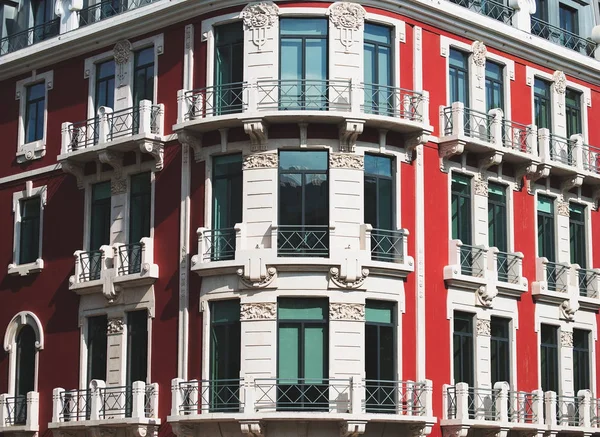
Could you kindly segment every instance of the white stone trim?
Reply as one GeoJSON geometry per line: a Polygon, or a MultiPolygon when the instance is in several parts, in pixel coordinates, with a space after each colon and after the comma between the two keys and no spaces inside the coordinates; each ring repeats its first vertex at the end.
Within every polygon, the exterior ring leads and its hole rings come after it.
{"type": "MultiPolygon", "coordinates": [[[[215,39],[214,28],[217,26],[232,23],[237,21],[241,22],[240,13],[236,12],[217,16],[202,21],[201,26],[201,36],[202,42],[205,42],[207,47],[206,54],[206,87],[214,86],[214,71],[215,65],[214,61],[215,47],[215,39]]],[[[247,52],[246,45],[251,43],[247,41],[244,41],[244,56],[247,52]]],[[[190,82],[191,86],[187,89],[192,89],[193,83],[190,82]]],[[[244,62],[244,71],[246,68],[246,62],[244,62]]],[[[245,73],[244,75],[244,80],[247,80],[245,73]]]]}
{"type": "Polygon", "coordinates": [[[42,158],[46,152],[48,109],[48,91],[53,89],[53,69],[45,72],[37,74],[34,69],[31,76],[16,82],[16,92],[15,97],[19,102],[18,134],[18,138],[16,158],[19,163],[42,158]],[[43,135],[42,139],[27,143],[25,142],[26,134],[25,130],[27,99],[27,87],[38,84],[45,83],[44,110],[43,135]]]}
{"type": "Polygon", "coordinates": [[[42,257],[43,225],[43,214],[47,199],[47,185],[39,186],[34,188],[32,181],[25,182],[25,190],[13,193],[12,207],[14,216],[13,239],[13,261],[8,267],[8,275],[17,274],[21,276],[25,276],[31,273],[38,272],[45,266],[42,257]],[[38,249],[38,258],[33,262],[19,265],[20,249],[21,214],[20,201],[40,196],[40,223],[38,249]]]}
{"type": "Polygon", "coordinates": [[[16,341],[17,335],[23,325],[30,325],[33,329],[36,336],[36,341],[35,345],[36,349],[35,359],[34,384],[34,391],[38,391],[39,351],[44,349],[44,335],[43,326],[36,314],[29,311],[22,311],[15,315],[9,323],[6,329],[4,337],[4,350],[9,354],[8,393],[12,395],[16,394],[16,389],[15,385],[17,372],[16,341]]]}
{"type": "MultiPolygon", "coordinates": [[[[191,222],[191,202],[190,198],[191,184],[191,167],[193,160],[193,152],[188,144],[182,144],[181,194],[180,201],[180,229],[179,242],[180,248],[179,271],[179,300],[178,335],[178,366],[177,373],[178,377],[186,380],[188,376],[189,334],[189,281],[190,243],[192,231],[191,222]]],[[[211,203],[205,200],[205,204],[211,203]]]]}
{"type": "MultiPolygon", "coordinates": [[[[376,14],[367,12],[365,19],[365,23],[370,23],[384,25],[392,29],[392,60],[394,67],[392,82],[395,87],[400,87],[401,69],[400,43],[406,43],[406,24],[404,21],[381,14],[376,14]]],[[[361,54],[360,66],[364,69],[364,43],[360,50],[361,54]]],[[[422,76],[422,70],[413,72],[418,76],[422,76]]],[[[362,76],[364,80],[364,70],[362,76]]],[[[404,86],[404,88],[409,88],[408,86],[404,86]]]]}
{"type": "Polygon", "coordinates": [[[61,169],[62,165],[59,163],[54,164],[43,167],[36,169],[18,173],[8,176],[0,178],[0,185],[6,184],[24,179],[28,179],[40,175],[53,172],[61,169]]]}
{"type": "Polygon", "coordinates": [[[185,40],[184,47],[184,67],[183,88],[185,89],[192,90],[194,81],[194,46],[195,28],[194,24],[189,24],[185,26],[185,32],[184,36],[185,40]]]}

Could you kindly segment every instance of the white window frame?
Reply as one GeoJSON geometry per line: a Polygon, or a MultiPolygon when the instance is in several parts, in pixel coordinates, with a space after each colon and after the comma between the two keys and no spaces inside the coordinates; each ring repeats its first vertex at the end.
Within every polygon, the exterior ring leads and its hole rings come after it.
{"type": "Polygon", "coordinates": [[[42,158],[46,153],[47,130],[48,114],[48,91],[53,89],[53,69],[39,74],[34,70],[30,77],[17,81],[15,99],[19,101],[18,134],[18,140],[16,156],[18,164],[28,161],[42,158]],[[31,142],[26,142],[26,124],[27,102],[27,87],[44,82],[44,88],[45,92],[44,99],[44,110],[43,133],[42,139],[31,142]]]}
{"type": "Polygon", "coordinates": [[[47,186],[43,185],[34,188],[32,181],[27,180],[25,190],[13,193],[13,209],[14,219],[13,242],[13,261],[8,267],[8,274],[24,276],[41,271],[44,267],[44,263],[42,257],[43,225],[43,214],[47,199],[47,186]],[[39,241],[38,245],[39,251],[36,261],[29,263],[19,264],[20,250],[21,214],[21,201],[33,198],[40,197],[40,218],[39,241]]]}

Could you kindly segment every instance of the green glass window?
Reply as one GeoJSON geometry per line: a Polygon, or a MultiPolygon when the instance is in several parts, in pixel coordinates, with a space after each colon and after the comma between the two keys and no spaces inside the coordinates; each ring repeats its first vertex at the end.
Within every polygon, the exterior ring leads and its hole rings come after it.
{"type": "Polygon", "coordinates": [[[19,239],[19,257],[18,264],[24,264],[34,262],[39,258],[40,229],[41,223],[40,217],[41,209],[41,198],[38,196],[33,198],[24,199],[19,202],[20,212],[19,239]]]}
{"type": "Polygon", "coordinates": [[[90,250],[97,250],[103,245],[110,244],[111,207],[111,188],[110,181],[94,184],[92,188],[91,215],[90,250]]]}
{"type": "Polygon", "coordinates": [[[585,206],[577,204],[571,203],[570,202],[569,207],[570,212],[569,217],[570,243],[571,263],[578,264],[581,268],[585,269],[587,264],[586,249],[585,213],[585,206]]]}
{"type": "Polygon", "coordinates": [[[127,386],[131,385],[134,381],[140,381],[147,382],[148,342],[148,314],[146,310],[127,312],[127,386]]]}
{"type": "Polygon", "coordinates": [[[573,329],[573,359],[574,381],[574,393],[577,394],[581,390],[587,390],[591,389],[590,369],[590,354],[589,331],[578,329],[573,329]]]}
{"type": "Polygon", "coordinates": [[[552,123],[551,90],[550,83],[546,81],[536,77],[534,81],[534,115],[535,123],[538,128],[546,128],[552,130],[552,123]]]}
{"type": "Polygon", "coordinates": [[[377,25],[370,23],[366,23],[364,34],[364,65],[365,109],[367,112],[388,114],[391,115],[394,108],[394,94],[390,87],[393,86],[392,37],[391,29],[385,26],[377,25]]]}
{"type": "Polygon", "coordinates": [[[510,320],[498,317],[491,317],[491,369],[492,385],[501,381],[510,382],[510,355],[511,357],[510,349],[509,332],[510,320]]]}
{"type": "Polygon", "coordinates": [[[210,303],[211,320],[210,337],[210,379],[212,388],[211,411],[221,411],[239,408],[240,353],[241,347],[240,304],[239,300],[224,300],[210,303]]]}
{"type": "Polygon", "coordinates": [[[492,109],[497,108],[504,110],[504,95],[503,72],[503,66],[497,63],[487,60],[485,66],[485,78],[486,100],[486,110],[488,111],[492,109]]]}
{"type": "Polygon", "coordinates": [[[21,327],[16,337],[16,366],[15,396],[13,414],[13,425],[25,425],[27,417],[27,393],[35,390],[36,336],[34,329],[28,324],[21,327]]]}
{"type": "Polygon", "coordinates": [[[242,154],[232,154],[234,155],[217,156],[213,158],[213,229],[225,229],[234,228],[235,224],[242,221],[242,154]]]}
{"type": "Polygon", "coordinates": [[[392,159],[388,157],[366,154],[364,158],[365,171],[364,172],[364,181],[365,223],[371,224],[376,229],[391,230],[394,228],[393,223],[393,215],[394,208],[392,167],[393,163],[392,159]]]}
{"type": "Polygon", "coordinates": [[[541,340],[540,345],[541,371],[541,387],[544,392],[549,391],[553,391],[558,393],[559,383],[558,350],[558,327],[549,325],[543,324],[542,323],[540,331],[541,340]]]}
{"type": "Polygon", "coordinates": [[[452,231],[452,238],[461,240],[463,244],[471,245],[471,232],[471,178],[467,176],[456,173],[452,173],[451,190],[451,209],[452,231]]]}
{"type": "Polygon", "coordinates": [[[108,321],[106,315],[88,317],[88,326],[86,342],[87,346],[87,381],[86,388],[91,380],[96,379],[106,381],[107,372],[107,327],[108,321]]]}
{"type": "Polygon", "coordinates": [[[214,105],[214,109],[217,115],[227,113],[240,112],[242,108],[242,92],[244,57],[243,51],[244,37],[242,22],[235,22],[228,24],[222,25],[215,27],[215,77],[214,82],[215,86],[214,105]]]}
{"type": "Polygon", "coordinates": [[[581,94],[577,91],[567,88],[565,95],[566,120],[567,128],[567,137],[576,134],[582,134],[582,125],[581,102],[581,94]]]}
{"type": "Polygon", "coordinates": [[[460,312],[454,312],[453,335],[453,349],[454,371],[454,379],[455,383],[462,382],[466,383],[470,386],[474,386],[474,358],[473,315],[468,313],[460,312]]]}
{"type": "Polygon", "coordinates": [[[508,248],[507,233],[507,209],[506,186],[495,183],[489,183],[488,188],[488,238],[490,247],[497,247],[502,252],[506,252],[508,248]]]}
{"type": "Polygon", "coordinates": [[[26,87],[26,100],[25,129],[25,142],[27,143],[37,141],[43,139],[44,129],[45,97],[45,82],[36,84],[26,87]]]}
{"type": "Polygon", "coordinates": [[[451,47],[450,51],[449,62],[449,76],[450,98],[450,103],[457,102],[462,102],[467,108],[469,105],[469,86],[468,79],[469,75],[468,66],[468,55],[465,53],[451,47]]]}
{"type": "Polygon", "coordinates": [[[154,61],[154,46],[137,51],[134,55],[133,90],[133,99],[134,107],[139,108],[139,103],[143,100],[149,100],[150,102],[154,102],[154,76],[155,72],[154,61]]]}
{"type": "Polygon", "coordinates": [[[538,236],[538,257],[545,257],[550,261],[555,261],[555,243],[554,220],[554,208],[553,199],[542,195],[538,195],[537,206],[538,236]]]}
{"type": "Polygon", "coordinates": [[[146,172],[131,176],[130,180],[131,186],[129,204],[129,243],[138,243],[143,237],[150,237],[151,225],[151,172],[146,172]]]}
{"type": "Polygon", "coordinates": [[[392,382],[396,380],[395,339],[395,304],[390,302],[367,300],[365,311],[366,322],[365,327],[365,364],[367,399],[367,412],[395,412],[395,396],[396,384],[392,382]]]}
{"type": "Polygon", "coordinates": [[[320,410],[328,407],[328,395],[326,390],[328,374],[328,301],[324,299],[299,299],[281,298],[278,303],[278,409],[287,409],[320,410]]]}
{"type": "Polygon", "coordinates": [[[110,60],[96,65],[96,79],[95,94],[96,106],[95,104],[96,111],[103,106],[114,109],[115,72],[115,60],[110,60]]]}

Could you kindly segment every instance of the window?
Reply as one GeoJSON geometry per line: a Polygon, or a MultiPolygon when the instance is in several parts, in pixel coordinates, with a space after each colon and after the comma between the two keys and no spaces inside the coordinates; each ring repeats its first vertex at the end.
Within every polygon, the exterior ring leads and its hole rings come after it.
{"type": "Polygon", "coordinates": [[[58,34],[59,30],[58,23],[43,25],[49,23],[54,19],[54,3],[50,0],[32,0],[31,4],[33,20],[33,25],[34,29],[31,30],[29,34],[33,39],[33,43],[39,42],[58,34]]]}
{"type": "Polygon", "coordinates": [[[565,95],[566,118],[567,132],[567,136],[569,139],[571,135],[583,133],[582,124],[581,98],[581,94],[577,91],[567,88],[565,95]]]}
{"type": "Polygon", "coordinates": [[[558,351],[558,328],[550,325],[542,324],[541,327],[541,342],[540,346],[541,368],[541,387],[544,392],[549,391],[553,391],[558,393],[559,384],[558,351]]]}
{"type": "Polygon", "coordinates": [[[546,128],[552,131],[551,100],[551,90],[550,83],[546,81],[536,77],[534,81],[534,117],[535,123],[538,128],[546,128]]]}
{"type": "Polygon", "coordinates": [[[87,387],[92,380],[95,379],[106,381],[107,371],[107,330],[108,320],[106,315],[101,315],[88,318],[87,347],[87,387]]]}
{"type": "Polygon", "coordinates": [[[235,257],[236,237],[235,225],[242,222],[242,195],[243,191],[242,172],[242,154],[218,156],[213,157],[213,193],[212,216],[212,232],[211,261],[230,260],[235,257]]]}
{"type": "Polygon", "coordinates": [[[366,406],[368,412],[397,412],[395,403],[397,386],[394,382],[397,378],[396,373],[395,346],[396,340],[395,331],[396,327],[395,318],[395,303],[367,300],[365,311],[366,322],[365,327],[365,361],[367,401],[366,406]]]}
{"type": "Polygon", "coordinates": [[[392,166],[393,164],[392,158],[381,156],[365,154],[364,161],[365,168],[364,175],[364,181],[365,223],[371,224],[374,229],[391,230],[394,228],[394,206],[392,166]]]}
{"type": "Polygon", "coordinates": [[[364,34],[364,75],[365,97],[365,112],[388,115],[393,115],[395,103],[395,95],[391,87],[393,86],[392,53],[392,36],[391,29],[384,26],[366,23],[364,34]]]}
{"type": "Polygon", "coordinates": [[[215,86],[214,109],[217,115],[236,112],[241,112],[242,106],[242,84],[244,81],[243,75],[244,57],[243,49],[244,37],[242,22],[237,22],[215,27],[215,73],[214,84],[215,86]]]}
{"type": "Polygon", "coordinates": [[[111,206],[111,189],[110,180],[92,185],[91,217],[90,240],[90,250],[97,250],[103,245],[110,244],[111,206]]]}
{"type": "Polygon", "coordinates": [[[115,63],[113,59],[96,65],[95,105],[96,115],[99,108],[103,106],[114,109],[115,72],[115,63]]]}
{"type": "Polygon", "coordinates": [[[44,133],[45,95],[45,83],[37,83],[26,88],[26,100],[27,98],[25,120],[25,131],[26,133],[25,142],[28,143],[44,139],[44,133]]]}
{"type": "Polygon", "coordinates": [[[327,387],[328,369],[328,301],[323,299],[279,299],[278,306],[278,377],[277,406],[279,410],[292,409],[329,411],[329,396],[327,387]]]}
{"type": "Polygon", "coordinates": [[[485,70],[486,109],[486,111],[496,108],[498,108],[505,112],[504,103],[504,95],[503,72],[503,66],[499,64],[490,61],[486,61],[485,70]]]}
{"type": "Polygon", "coordinates": [[[152,46],[135,52],[134,57],[133,88],[133,103],[135,108],[139,108],[139,105],[142,100],[148,100],[153,103],[154,101],[154,46],[152,46]]]}
{"type": "Polygon", "coordinates": [[[569,217],[570,239],[570,243],[571,263],[577,264],[582,268],[586,269],[586,248],[585,215],[585,206],[577,204],[570,203],[569,208],[570,212],[569,217]]]}
{"type": "Polygon", "coordinates": [[[465,53],[451,47],[449,58],[449,79],[450,103],[457,102],[462,102],[467,108],[469,105],[469,82],[468,59],[468,55],[465,53]]]}
{"type": "Polygon", "coordinates": [[[452,238],[460,240],[467,245],[471,245],[471,178],[467,176],[456,173],[452,173],[451,192],[451,209],[452,231],[452,238]]]}
{"type": "Polygon", "coordinates": [[[552,263],[555,259],[555,243],[554,220],[554,210],[553,199],[542,195],[538,195],[537,206],[538,246],[538,256],[547,258],[552,263]]]}
{"type": "Polygon", "coordinates": [[[510,375],[510,355],[511,357],[510,349],[509,332],[510,320],[498,317],[491,317],[491,372],[492,386],[497,382],[504,381],[510,383],[511,380],[510,375]]]}
{"type": "Polygon", "coordinates": [[[328,151],[279,151],[279,212],[278,255],[283,256],[328,256],[329,248],[328,151]]]}
{"type": "Polygon", "coordinates": [[[507,202],[506,187],[496,183],[488,183],[488,241],[490,247],[495,247],[498,249],[497,258],[498,279],[505,282],[509,282],[509,276],[510,270],[508,254],[507,202]]]}
{"type": "Polygon", "coordinates": [[[29,325],[23,325],[20,329],[16,337],[16,364],[15,403],[13,412],[14,425],[25,425],[27,417],[27,394],[35,390],[36,334],[33,328],[29,325]]]}
{"type": "Polygon", "coordinates": [[[548,6],[548,0],[538,0],[536,6],[536,11],[534,15],[532,16],[542,21],[547,22],[549,21],[548,6]]]}
{"type": "Polygon", "coordinates": [[[587,390],[591,389],[590,372],[590,358],[589,331],[578,329],[573,329],[573,358],[574,380],[574,393],[576,396],[579,390],[587,390]]]}
{"type": "Polygon", "coordinates": [[[461,382],[466,383],[472,387],[474,384],[474,357],[473,316],[472,314],[455,311],[454,316],[453,347],[454,363],[454,382],[457,383],[461,382]]]}
{"type": "Polygon", "coordinates": [[[210,307],[211,320],[210,337],[210,377],[212,392],[210,411],[224,411],[239,408],[239,394],[241,335],[240,316],[240,302],[236,300],[226,300],[222,301],[211,302],[210,307]]]}
{"type": "Polygon", "coordinates": [[[142,238],[146,237],[150,237],[151,227],[151,172],[146,172],[131,176],[131,189],[129,211],[129,244],[139,243],[142,238]]]}
{"type": "Polygon", "coordinates": [[[127,331],[127,370],[126,383],[128,387],[134,382],[138,381],[147,382],[148,345],[148,314],[146,310],[140,310],[126,313],[127,331]]]}
{"type": "MultiPolygon", "coordinates": [[[[559,24],[560,28],[572,34],[579,35],[579,27],[578,12],[577,10],[562,3],[559,3],[559,24]]],[[[570,35],[565,35],[561,37],[565,40],[560,42],[568,47],[570,46],[567,43],[571,41],[570,35]]],[[[572,41],[576,44],[571,44],[570,48],[576,48],[577,41],[572,41]]]]}
{"type": "Polygon", "coordinates": [[[19,257],[18,264],[34,263],[40,256],[40,241],[41,219],[41,198],[38,196],[23,199],[19,202],[20,214],[19,239],[19,257]]]}
{"type": "Polygon", "coordinates": [[[280,109],[327,109],[327,69],[328,65],[327,44],[328,20],[314,18],[281,18],[280,23],[280,76],[281,80],[280,93],[280,109]]]}

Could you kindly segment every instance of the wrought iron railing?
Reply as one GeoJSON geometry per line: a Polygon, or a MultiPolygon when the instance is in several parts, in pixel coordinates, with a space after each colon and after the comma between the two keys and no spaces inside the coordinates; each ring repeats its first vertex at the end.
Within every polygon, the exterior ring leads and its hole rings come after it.
{"type": "Polygon", "coordinates": [[[371,257],[373,260],[380,261],[404,263],[403,255],[404,231],[400,230],[394,231],[395,230],[372,229],[371,234],[371,257]]]}
{"type": "Polygon", "coordinates": [[[398,381],[365,380],[366,397],[364,406],[367,413],[384,413],[419,416],[425,415],[425,391],[426,387],[425,383],[398,381]]]}
{"type": "Polygon", "coordinates": [[[448,136],[453,134],[454,129],[453,122],[453,116],[452,118],[453,111],[451,106],[443,108],[443,128],[444,136],[448,136]]]}
{"type": "Polygon", "coordinates": [[[496,399],[500,390],[495,389],[479,388],[468,388],[468,412],[470,418],[475,419],[475,418],[484,420],[493,421],[497,420],[496,405],[496,399]]]}
{"type": "Polygon", "coordinates": [[[557,425],[579,426],[579,420],[580,416],[579,412],[580,404],[580,399],[576,396],[557,396],[557,425]]]}
{"type": "Polygon", "coordinates": [[[582,154],[583,166],[584,170],[598,174],[600,173],[600,148],[599,148],[585,144],[582,147],[582,154]]]}
{"type": "Polygon", "coordinates": [[[241,398],[241,380],[237,379],[223,379],[221,380],[206,380],[186,382],[180,383],[180,388],[182,395],[183,401],[179,408],[179,413],[183,415],[196,414],[200,412],[241,412],[243,405],[241,398]]]}
{"type": "Polygon", "coordinates": [[[105,419],[115,417],[131,417],[133,401],[132,388],[131,386],[122,386],[118,387],[111,387],[99,388],[102,401],[100,412],[100,418],[105,419]]]}
{"type": "Polygon", "coordinates": [[[520,261],[520,257],[513,253],[502,252],[500,250],[497,254],[497,272],[499,281],[515,284],[519,282],[518,265],[520,261]]]}
{"type": "Polygon", "coordinates": [[[108,141],[125,136],[134,135],[139,132],[140,120],[140,112],[138,107],[130,107],[122,110],[114,111],[109,117],[109,128],[108,141]]]}
{"type": "Polygon", "coordinates": [[[69,137],[69,142],[67,150],[69,152],[75,151],[96,145],[99,139],[98,134],[99,119],[96,117],[90,119],[75,123],[70,126],[68,131],[69,137]]]}
{"type": "Polygon", "coordinates": [[[485,248],[462,244],[460,247],[460,262],[461,272],[463,275],[467,275],[475,277],[484,277],[484,262],[483,258],[485,254],[485,248]]]}
{"type": "Polygon", "coordinates": [[[556,26],[552,25],[547,22],[531,16],[531,33],[535,35],[539,36],[552,42],[574,50],[591,57],[593,56],[597,45],[594,41],[584,38],[579,35],[556,26]]]}
{"type": "Polygon", "coordinates": [[[374,84],[363,84],[364,88],[364,104],[362,108],[364,113],[396,117],[410,120],[419,121],[423,121],[422,106],[424,97],[421,93],[396,87],[374,84]]]}
{"type": "Polygon", "coordinates": [[[550,158],[554,161],[562,163],[568,165],[574,165],[574,146],[573,142],[568,139],[554,134],[550,134],[549,140],[550,158]]]}
{"type": "Polygon", "coordinates": [[[446,389],[447,409],[446,414],[448,419],[455,419],[457,416],[457,408],[456,386],[448,386],[446,389]]]}
{"type": "Polygon", "coordinates": [[[59,412],[59,420],[65,422],[85,420],[89,420],[91,409],[91,392],[88,388],[83,390],[72,390],[64,391],[60,393],[61,408],[59,412]]]}
{"type": "Polygon", "coordinates": [[[160,117],[162,114],[162,107],[158,105],[154,105],[151,107],[150,120],[150,133],[152,134],[159,135],[161,128],[160,123],[161,125],[160,117]]]}
{"type": "Polygon", "coordinates": [[[527,126],[510,120],[503,120],[502,133],[504,147],[514,150],[526,153],[532,153],[531,146],[528,139],[533,133],[531,126],[527,126]]]}
{"type": "Polygon", "coordinates": [[[261,80],[257,81],[258,97],[258,110],[276,109],[281,111],[288,110],[350,111],[351,107],[351,96],[352,92],[351,81],[347,80],[323,80],[304,79],[300,80],[261,80]]]}
{"type": "Polygon", "coordinates": [[[118,247],[119,264],[118,275],[124,275],[140,273],[144,248],[143,244],[138,242],[119,246],[118,247]]]}
{"type": "Polygon", "coordinates": [[[95,23],[114,16],[152,3],[157,0],[106,0],[82,9],[79,13],[79,27],[81,27],[95,23]]]}
{"type": "Polygon", "coordinates": [[[0,56],[16,51],[58,35],[59,33],[60,19],[56,18],[45,23],[35,26],[0,39],[0,56]]]}
{"type": "Polygon", "coordinates": [[[578,269],[577,273],[578,275],[578,282],[579,292],[580,296],[592,298],[598,298],[599,296],[598,283],[600,274],[598,271],[587,269],[578,269]]]}
{"type": "Polygon", "coordinates": [[[467,8],[470,10],[489,17],[507,24],[511,24],[512,18],[515,12],[514,9],[499,2],[492,0],[450,0],[451,2],[467,8]]]}
{"type": "Polygon", "coordinates": [[[566,292],[568,287],[567,278],[567,270],[569,266],[548,261],[546,264],[546,277],[548,289],[549,291],[562,292],[566,292]]]}
{"type": "Polygon", "coordinates": [[[316,378],[306,379],[300,378],[278,379],[256,379],[256,398],[255,405],[257,410],[272,409],[279,411],[310,411],[349,412],[350,408],[350,380],[340,379],[316,378]]]}
{"type": "Polygon", "coordinates": [[[27,422],[27,395],[20,396],[8,397],[5,399],[6,403],[6,419],[5,424],[6,426],[23,425],[27,422]]]}
{"type": "Polygon", "coordinates": [[[590,422],[592,427],[596,428],[600,428],[600,399],[596,398],[591,398],[590,401],[590,422]]]}
{"type": "Polygon", "coordinates": [[[79,282],[82,282],[100,279],[102,265],[103,259],[103,252],[99,250],[92,251],[82,252],[79,255],[80,269],[81,267],[79,282]]]}
{"type": "MultiPolygon", "coordinates": [[[[537,413],[534,408],[534,403],[536,395],[533,393],[518,391],[508,391],[508,416],[510,422],[519,423],[537,423],[538,419],[537,413]]],[[[539,403],[543,401],[538,399],[539,403]]]]}
{"type": "Polygon", "coordinates": [[[485,113],[468,108],[464,108],[464,134],[469,137],[489,142],[492,142],[491,126],[492,116],[485,113]]]}
{"type": "Polygon", "coordinates": [[[189,110],[184,116],[184,120],[190,120],[207,117],[231,114],[240,113],[247,108],[247,104],[244,94],[247,87],[246,83],[235,83],[219,85],[192,90],[185,93],[185,98],[187,102],[189,110]]]}
{"type": "Polygon", "coordinates": [[[235,258],[236,242],[236,229],[232,228],[225,229],[221,229],[207,230],[203,232],[204,243],[205,250],[202,255],[204,261],[219,261],[232,260],[235,258]]]}
{"type": "Polygon", "coordinates": [[[145,389],[144,406],[144,411],[145,417],[151,418],[152,417],[157,417],[158,411],[155,411],[155,404],[154,399],[158,396],[157,389],[157,384],[147,384],[145,389]]]}
{"type": "Polygon", "coordinates": [[[279,225],[278,230],[278,256],[304,256],[327,257],[329,254],[329,229],[328,225],[279,225]]]}

